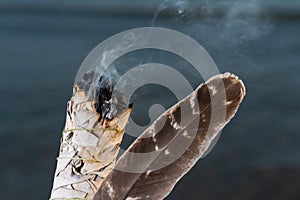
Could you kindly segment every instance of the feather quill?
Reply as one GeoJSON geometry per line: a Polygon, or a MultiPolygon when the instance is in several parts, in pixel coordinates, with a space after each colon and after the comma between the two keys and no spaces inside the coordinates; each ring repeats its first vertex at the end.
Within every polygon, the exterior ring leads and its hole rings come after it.
{"type": "Polygon", "coordinates": [[[196,90],[161,115],[129,148],[119,159],[114,170],[105,179],[95,195],[94,200],[135,200],[144,199],[157,200],[165,198],[172,190],[181,177],[185,175],[202,156],[206,154],[212,143],[219,133],[235,114],[245,95],[245,88],[243,82],[236,76],[229,73],[225,73],[213,77],[204,84],[200,85],[196,90]],[[222,113],[222,108],[225,108],[223,117],[217,114],[222,113]],[[217,104],[222,106],[215,106],[217,104]]]}

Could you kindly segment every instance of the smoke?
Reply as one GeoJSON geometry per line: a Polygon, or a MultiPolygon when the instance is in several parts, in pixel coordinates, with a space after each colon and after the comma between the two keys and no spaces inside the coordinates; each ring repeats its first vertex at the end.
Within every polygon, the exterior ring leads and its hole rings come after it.
{"type": "Polygon", "coordinates": [[[162,12],[166,12],[173,16],[174,17],[182,17],[186,16],[186,14],[192,10],[192,8],[189,4],[189,2],[185,0],[179,0],[175,1],[169,0],[164,0],[158,7],[154,14],[153,21],[152,19],[151,25],[154,26],[157,19],[162,12]]]}
{"type": "MultiPolygon", "coordinates": [[[[219,67],[226,65],[253,66],[255,65],[248,53],[256,50],[253,43],[266,34],[271,30],[271,26],[266,16],[263,6],[257,0],[245,1],[240,0],[222,1],[216,1],[168,0],[164,0],[153,14],[152,26],[160,26],[177,30],[190,36],[203,45],[217,62],[219,67]]],[[[105,49],[96,63],[97,67],[93,70],[94,63],[88,63],[89,69],[94,71],[96,75],[89,91],[89,96],[94,96],[93,92],[98,86],[98,81],[105,68],[110,65],[110,61],[118,57],[124,51],[130,47],[136,40],[135,36],[131,35],[127,35],[122,40],[122,45],[114,48],[109,48],[105,49]]],[[[114,79],[113,82],[120,77],[119,72],[114,66],[110,66],[104,73],[107,77],[114,79]]],[[[154,62],[151,58],[151,53],[144,57],[149,58],[148,62],[154,62]]],[[[145,58],[138,57],[138,64],[145,63],[140,60],[145,58]]],[[[122,59],[122,69],[126,64],[122,59]]],[[[83,72],[81,72],[79,77],[82,77],[83,72]]],[[[128,61],[135,56],[128,58],[127,54],[128,61]]],[[[186,66],[184,71],[188,70],[186,66]]]]}
{"type": "Polygon", "coordinates": [[[258,1],[254,1],[243,3],[241,1],[237,1],[230,5],[229,6],[227,11],[225,14],[224,18],[221,22],[221,27],[228,32],[231,30],[235,30],[236,37],[238,35],[240,40],[252,40],[256,39],[264,34],[268,32],[268,22],[261,17],[264,12],[263,7],[256,2],[258,1]]]}
{"type": "MultiPolygon", "coordinates": [[[[190,36],[201,44],[208,52],[216,62],[221,71],[225,71],[223,66],[229,65],[235,68],[225,70],[237,72],[237,66],[242,66],[241,70],[249,69],[249,66],[256,66],[248,54],[256,49],[252,42],[257,40],[264,35],[270,30],[270,25],[264,15],[264,8],[256,1],[246,2],[241,0],[216,2],[217,1],[200,1],[194,2],[186,0],[165,0],[156,10],[152,21],[152,25],[175,29],[190,36]]],[[[156,39],[146,37],[148,31],[134,34],[130,31],[120,38],[115,36],[103,43],[104,49],[99,50],[101,57],[92,65],[97,65],[93,69],[96,74],[89,92],[89,96],[95,96],[94,92],[103,84],[110,83],[113,85],[128,71],[145,63],[159,63],[171,66],[183,75],[190,82],[192,86],[198,86],[200,82],[199,75],[186,60],[180,60],[176,59],[177,55],[170,55],[166,54],[161,51],[149,50],[145,50],[150,47],[153,48],[153,44],[156,39]],[[135,50],[142,50],[142,53],[135,50]],[[100,80],[101,76],[105,77],[100,80]]],[[[138,91],[125,100],[127,104],[133,102],[136,108],[143,108],[140,110],[134,109],[132,113],[132,117],[138,124],[143,125],[137,121],[151,121],[152,118],[147,115],[147,110],[150,103],[156,104],[161,103],[166,95],[159,95],[162,89],[158,90],[148,84],[140,85],[149,95],[142,98],[142,91],[138,91]],[[141,117],[146,114],[147,116],[141,117]]],[[[173,46],[174,41],[167,40],[169,36],[165,38],[159,36],[160,42],[156,44],[162,45],[173,46]]],[[[184,49],[184,44],[175,47],[183,52],[188,52],[190,56],[196,51],[189,52],[192,47],[187,45],[184,49]]],[[[145,75],[136,75],[132,79],[137,81],[137,77],[141,77],[146,80],[146,75],[151,75],[150,71],[145,75]]],[[[132,88],[136,88],[137,82],[125,82],[123,84],[129,84],[132,88]]],[[[170,95],[163,107],[168,108],[171,101],[170,95]]],[[[180,85],[182,83],[173,77],[172,81],[180,85]]],[[[122,102],[122,109],[116,109],[121,110],[127,106],[122,102]]],[[[169,73],[163,73],[166,77],[169,73]]]]}
{"type": "Polygon", "coordinates": [[[219,67],[227,65],[243,66],[246,71],[253,68],[255,65],[251,56],[253,52],[257,51],[257,42],[271,30],[272,26],[269,20],[264,7],[259,1],[255,0],[244,1],[240,0],[228,1],[202,1],[180,0],[166,0],[157,8],[151,25],[175,28],[195,39],[206,48],[211,55],[216,61],[219,67]]]}

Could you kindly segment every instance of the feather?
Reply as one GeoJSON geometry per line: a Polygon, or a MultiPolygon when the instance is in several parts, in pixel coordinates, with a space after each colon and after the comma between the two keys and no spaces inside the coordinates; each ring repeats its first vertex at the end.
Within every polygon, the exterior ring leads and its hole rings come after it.
{"type": "Polygon", "coordinates": [[[94,200],[135,200],[144,199],[157,200],[165,198],[172,190],[181,177],[184,176],[203,155],[207,154],[210,145],[218,135],[223,128],[235,114],[241,102],[245,95],[245,88],[242,81],[236,76],[229,73],[225,73],[213,77],[204,84],[200,85],[196,90],[165,112],[138,138],[133,143],[125,153],[121,156],[116,165],[114,170],[108,175],[95,195],[94,200]]]}

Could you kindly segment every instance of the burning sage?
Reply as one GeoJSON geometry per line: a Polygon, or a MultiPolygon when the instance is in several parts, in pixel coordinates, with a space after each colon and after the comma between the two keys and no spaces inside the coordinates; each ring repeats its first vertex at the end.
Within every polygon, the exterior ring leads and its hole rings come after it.
{"type": "Polygon", "coordinates": [[[131,105],[125,108],[117,110],[124,99],[113,99],[111,95],[113,90],[113,86],[110,80],[101,75],[94,98],[88,95],[88,91],[95,76],[95,72],[85,73],[81,82],[75,83],[73,90],[73,95],[67,104],[66,123],[62,136],[59,155],[57,159],[57,167],[54,177],[54,181],[50,199],[92,199],[95,193],[105,178],[113,168],[119,148],[130,113],[132,109],[131,105]]]}

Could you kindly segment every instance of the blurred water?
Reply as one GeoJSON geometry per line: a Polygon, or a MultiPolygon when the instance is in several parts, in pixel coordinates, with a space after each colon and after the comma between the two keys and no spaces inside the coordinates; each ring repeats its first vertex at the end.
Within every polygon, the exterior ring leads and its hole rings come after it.
{"type": "MultiPolygon", "coordinates": [[[[286,20],[281,19],[271,20],[259,19],[243,21],[232,19],[220,20],[191,20],[176,18],[157,18],[156,25],[172,28],[190,35],[201,43],[209,52],[222,72],[229,71],[236,73],[244,80],[247,88],[247,96],[234,120],[225,129],[215,149],[204,159],[195,166],[191,172],[176,187],[169,199],[183,199],[188,195],[189,199],[222,199],[226,196],[231,199],[299,199],[300,173],[299,147],[300,135],[299,115],[300,111],[299,77],[300,49],[300,19],[286,20]],[[254,35],[248,32],[253,31],[254,35]]],[[[83,16],[69,15],[62,12],[58,14],[44,13],[7,13],[0,13],[0,91],[1,97],[0,136],[1,156],[0,187],[1,199],[47,199],[51,188],[58,150],[60,136],[64,123],[66,103],[72,92],[72,87],[76,72],[82,61],[92,48],[108,37],[125,30],[136,27],[148,26],[152,19],[148,17],[112,16],[83,16]]],[[[182,60],[167,59],[166,55],[158,53],[156,60],[171,64],[187,66],[182,60]]],[[[144,90],[141,97],[136,99],[137,109],[140,103],[151,104],[153,95],[144,90]]],[[[148,120],[143,110],[135,110],[133,116],[140,116],[141,121],[148,120]]],[[[162,94],[156,99],[167,104],[175,100],[162,94]]],[[[194,86],[201,82],[192,77],[194,86]]]]}
{"type": "MultiPolygon", "coordinates": [[[[50,1],[46,0],[38,0],[40,1],[32,0],[0,0],[0,4],[17,4],[21,3],[28,4],[28,3],[35,4],[48,4],[63,5],[67,4],[72,5],[70,4],[94,5],[115,4],[121,4],[120,0],[93,0],[85,1],[84,3],[80,0],[54,0],[50,1]]],[[[293,7],[295,6],[299,6],[300,4],[298,0],[288,0],[284,1],[278,0],[254,0],[255,1],[264,4],[278,6],[289,6],[293,7]]],[[[123,2],[130,5],[154,5],[163,2],[162,0],[146,0],[142,1],[138,0],[128,0],[123,2]]],[[[208,2],[209,1],[189,0],[187,1],[189,2],[196,3],[200,4],[204,2],[208,2]]],[[[222,2],[224,0],[211,0],[210,2],[214,3],[218,2],[222,2]]],[[[164,1],[176,2],[180,2],[177,0],[166,0],[164,1]]],[[[253,0],[248,0],[244,0],[244,2],[253,2],[253,0]]],[[[237,0],[230,0],[232,2],[237,0]]],[[[185,1],[187,0],[183,0],[181,1],[185,1]]]]}

